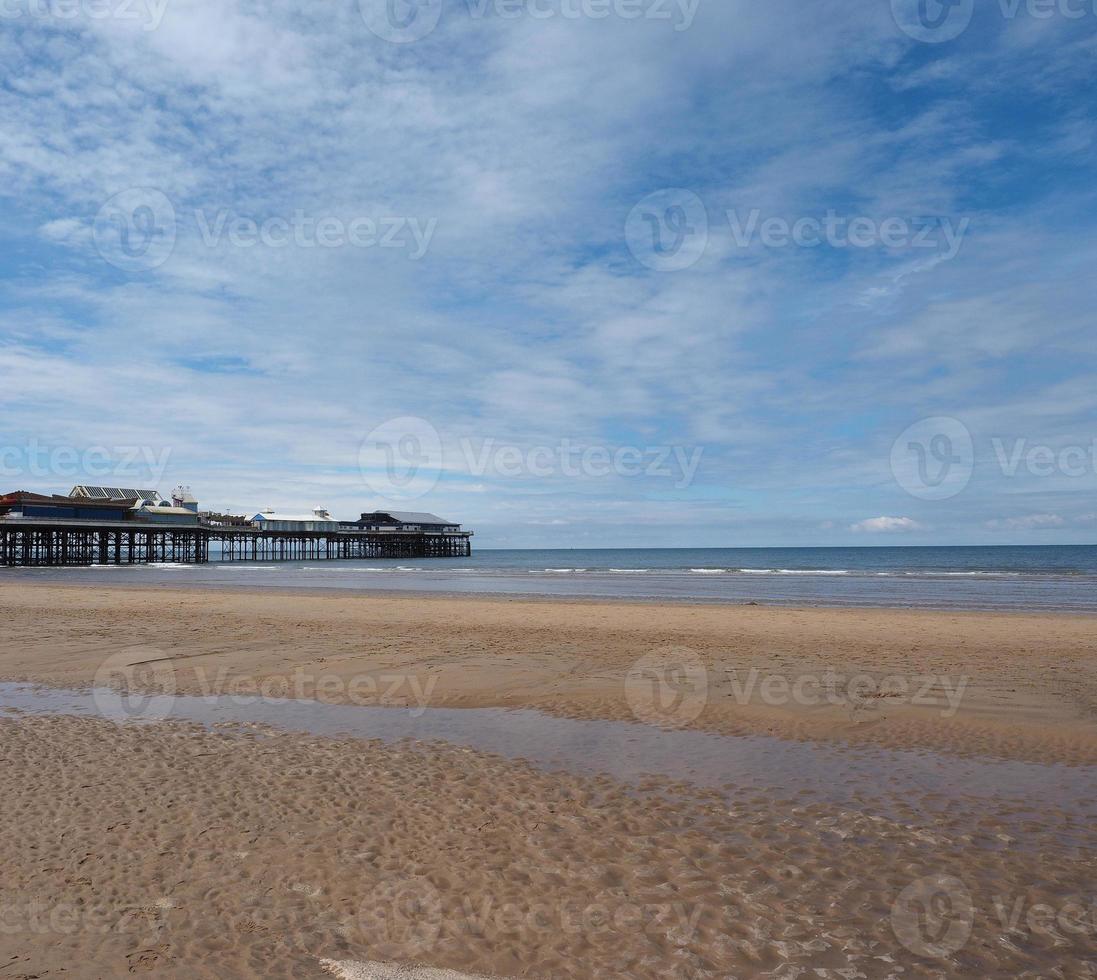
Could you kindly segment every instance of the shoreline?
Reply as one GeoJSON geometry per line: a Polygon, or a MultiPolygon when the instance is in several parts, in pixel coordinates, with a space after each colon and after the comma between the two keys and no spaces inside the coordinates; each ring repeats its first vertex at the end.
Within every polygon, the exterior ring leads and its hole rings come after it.
{"type": "Polygon", "coordinates": [[[242,690],[289,685],[298,697],[350,703],[457,708],[528,708],[568,719],[634,720],[730,735],[764,734],[801,740],[930,749],[949,754],[1088,764],[1097,762],[1097,654],[1091,649],[1092,617],[1085,614],[800,607],[419,595],[305,591],[281,589],[29,584],[0,589],[0,613],[8,629],[0,642],[0,679],[86,689],[112,663],[111,684],[131,650],[153,652],[137,660],[168,662],[176,694],[208,694],[212,685],[242,690]],[[653,667],[703,682],[703,700],[669,719],[636,705],[653,667]]]}

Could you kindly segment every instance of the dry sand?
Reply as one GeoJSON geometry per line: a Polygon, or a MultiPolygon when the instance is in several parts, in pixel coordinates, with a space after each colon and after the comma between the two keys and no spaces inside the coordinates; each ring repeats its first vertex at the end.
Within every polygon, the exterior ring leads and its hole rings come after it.
{"type": "MultiPolygon", "coordinates": [[[[183,724],[119,725],[93,717],[0,718],[0,979],[121,977],[143,972],[166,977],[531,977],[1097,977],[1096,827],[1049,801],[943,800],[928,792],[841,808],[804,793],[719,793],[653,779],[639,786],[557,773],[452,746],[381,743],[183,724]]],[[[708,679],[696,718],[688,694],[671,721],[696,727],[847,743],[851,760],[862,742],[1048,762],[1089,763],[1095,756],[1092,618],[434,599],[14,586],[0,590],[0,677],[69,686],[92,682],[110,656],[129,662],[167,654],[177,689],[199,691],[224,669],[220,685],[301,674],[341,701],[362,676],[379,682],[354,688],[356,700],[414,701],[414,693],[380,677],[417,678],[431,705],[533,707],[571,716],[633,718],[638,710],[633,665],[655,650],[653,663],[702,664],[708,679]],[[726,669],[794,680],[825,670],[939,678],[928,705],[860,694],[845,704],[768,703],[758,690],[740,700],[726,669]],[[953,715],[941,678],[970,678],[953,715]]]]}

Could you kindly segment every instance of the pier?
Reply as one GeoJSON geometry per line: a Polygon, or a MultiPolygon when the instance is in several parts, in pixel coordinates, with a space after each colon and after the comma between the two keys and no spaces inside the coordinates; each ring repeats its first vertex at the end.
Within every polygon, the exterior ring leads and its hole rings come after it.
{"type": "Polygon", "coordinates": [[[353,521],[338,521],[320,506],[310,514],[282,514],[268,508],[252,517],[200,511],[188,487],[177,487],[169,502],[153,490],[80,486],[67,495],[50,496],[22,491],[0,495],[0,567],[122,565],[161,563],[202,564],[212,561],[233,562],[443,558],[469,557],[473,532],[428,512],[368,511],[353,521]]]}
{"type": "Polygon", "coordinates": [[[471,531],[341,530],[308,532],[196,526],[142,525],[126,522],[94,523],[86,521],[23,520],[0,522],[0,565],[9,567],[119,565],[159,563],[205,564],[211,560],[220,562],[436,558],[467,557],[471,554],[471,531]]]}

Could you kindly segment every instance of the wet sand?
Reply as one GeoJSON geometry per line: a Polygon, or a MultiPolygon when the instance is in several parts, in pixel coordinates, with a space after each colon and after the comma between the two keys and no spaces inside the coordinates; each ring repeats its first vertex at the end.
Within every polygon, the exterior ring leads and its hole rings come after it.
{"type": "Polygon", "coordinates": [[[722,732],[862,743],[1059,762],[1097,762],[1097,620],[1090,616],[889,610],[849,610],[345,595],[210,590],[7,586],[0,591],[0,678],[69,686],[113,679],[132,662],[169,661],[151,672],[179,693],[270,693],[363,704],[530,708],[570,717],[626,719],[722,732]],[[652,679],[663,689],[667,711],[650,702],[652,679]],[[672,688],[679,679],[692,689],[682,704],[672,688]]]}
{"type": "MultiPolygon", "coordinates": [[[[21,586],[0,592],[0,678],[75,688],[102,682],[153,692],[158,698],[100,696],[98,715],[0,714],[0,766],[5,794],[0,818],[0,978],[62,977],[415,977],[418,967],[496,977],[1097,977],[1097,815],[1085,810],[1094,774],[1092,618],[393,598],[21,586]],[[590,745],[588,770],[519,744],[402,739],[400,730],[354,737],[212,718],[201,726],[162,709],[177,694],[211,692],[232,699],[263,692],[354,705],[405,704],[409,717],[437,720],[436,708],[517,708],[559,718],[627,722],[608,752],[642,762],[623,770],[597,756],[601,728],[566,747],[573,758],[590,745]],[[693,747],[674,769],[676,747],[707,731],[745,740],[795,743],[783,769],[765,755],[716,781],[699,778],[693,747]],[[980,778],[1017,767],[1066,781],[1033,788],[980,778]],[[828,670],[843,677],[822,696],[805,680],[828,670]],[[781,776],[760,784],[755,770],[769,767],[781,776]],[[828,791],[830,781],[851,787],[841,798],[828,791]]],[[[563,746],[561,728],[547,722],[538,735],[563,746]]]]}
{"type": "Polygon", "coordinates": [[[394,746],[309,736],[203,731],[172,723],[150,728],[75,717],[0,721],[0,759],[6,786],[0,854],[4,867],[0,968],[4,977],[114,977],[136,972],[189,977],[322,977],[321,960],[415,964],[504,977],[658,977],[795,976],[798,966],[816,976],[1091,976],[1097,952],[1092,928],[1092,824],[1073,822],[1073,832],[1091,836],[1085,847],[1061,843],[1062,818],[1018,802],[954,806],[926,821],[921,797],[889,802],[899,814],[883,818],[870,803],[852,808],[758,792],[731,804],[720,793],[655,779],[633,788],[608,778],[578,778],[443,745],[394,746]],[[920,918],[929,902],[943,903],[943,927],[925,926],[920,918]],[[1033,908],[1053,909],[1047,929],[1044,916],[1028,920],[1033,908]],[[1022,915],[1014,932],[1007,925],[1016,907],[1022,915]]]}

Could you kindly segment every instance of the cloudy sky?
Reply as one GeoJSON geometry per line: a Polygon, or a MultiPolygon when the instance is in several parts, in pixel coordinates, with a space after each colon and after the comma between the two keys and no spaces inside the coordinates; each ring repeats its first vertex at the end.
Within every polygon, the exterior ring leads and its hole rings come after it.
{"type": "Polygon", "coordinates": [[[476,529],[479,547],[1097,542],[1096,211],[1097,11],[1089,0],[964,0],[948,7],[911,0],[330,0],[1,0],[0,5],[0,446],[3,489],[65,491],[75,483],[191,485],[203,506],[240,512],[325,506],[344,518],[378,506],[435,511],[476,529]]]}

